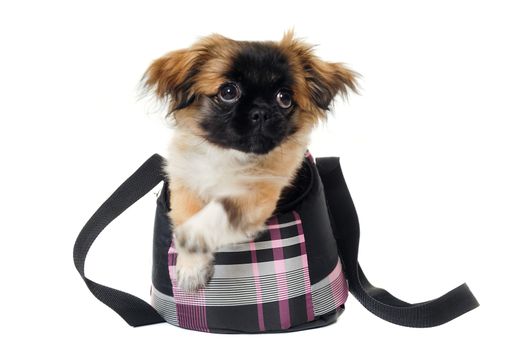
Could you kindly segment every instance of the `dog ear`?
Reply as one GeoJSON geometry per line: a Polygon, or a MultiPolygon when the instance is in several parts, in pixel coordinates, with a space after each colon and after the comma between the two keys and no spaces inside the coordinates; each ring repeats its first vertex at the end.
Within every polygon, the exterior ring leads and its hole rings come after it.
{"type": "Polygon", "coordinates": [[[347,68],[342,63],[332,63],[324,61],[315,56],[313,52],[313,47],[295,38],[293,32],[289,31],[284,36],[280,44],[297,57],[297,62],[300,67],[299,70],[304,79],[303,84],[310,98],[316,105],[320,109],[326,111],[337,94],[346,96],[349,89],[358,94],[357,78],[361,75],[347,68]]]}
{"type": "Polygon", "coordinates": [[[330,63],[322,61],[315,57],[311,57],[304,65],[305,78],[309,89],[310,95],[312,99],[321,110],[328,110],[331,103],[337,94],[346,96],[350,88],[354,93],[358,93],[356,80],[357,74],[340,63],[330,63]]]}
{"type": "Polygon", "coordinates": [[[185,108],[193,102],[196,96],[196,92],[194,87],[196,76],[203,61],[200,51],[191,48],[171,52],[159,58],[152,63],[145,73],[142,80],[146,89],[154,91],[157,96],[161,99],[168,99],[170,102],[170,107],[172,111],[185,108]]]}

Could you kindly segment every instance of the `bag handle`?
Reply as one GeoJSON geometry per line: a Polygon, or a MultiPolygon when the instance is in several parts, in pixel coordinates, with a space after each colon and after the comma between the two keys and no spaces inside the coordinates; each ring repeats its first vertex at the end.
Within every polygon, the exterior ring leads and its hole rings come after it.
{"type": "Polygon", "coordinates": [[[345,273],[347,277],[350,291],[366,309],[384,320],[403,326],[424,328],[443,324],[479,306],[478,302],[465,283],[442,296],[436,299],[420,303],[412,304],[402,301],[383,289],[375,287],[368,281],[358,262],[358,249],[360,234],[359,222],[355,207],[346,184],[339,162],[339,158],[333,157],[317,158],[316,163],[322,180],[340,256],[343,262],[345,273]]]}
{"type": "Polygon", "coordinates": [[[105,227],[129,207],[155,187],[164,178],[162,170],[164,160],[159,154],[154,154],[129,177],[100,207],[87,222],[77,237],[73,252],[74,263],[76,268],[93,295],[116,312],[130,325],[134,327],[166,322],[152,306],[143,300],[132,295],[94,282],[85,276],[84,269],[86,257],[92,244],[105,227]]]}

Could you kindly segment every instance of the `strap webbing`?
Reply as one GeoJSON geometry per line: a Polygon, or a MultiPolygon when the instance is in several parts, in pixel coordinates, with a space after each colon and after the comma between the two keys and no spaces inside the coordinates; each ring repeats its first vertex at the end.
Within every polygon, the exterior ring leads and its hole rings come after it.
{"type": "Polygon", "coordinates": [[[477,301],[465,283],[436,299],[416,304],[407,303],[395,297],[385,290],[373,286],[366,278],[358,262],[358,251],[360,232],[358,217],[342,173],[338,158],[331,157],[329,158],[318,158],[316,163],[323,183],[327,202],[331,216],[334,233],[347,278],[350,292],[356,297],[363,306],[380,318],[399,325],[411,327],[431,327],[443,324],[479,306],[477,301]]]}
{"type": "Polygon", "coordinates": [[[93,295],[116,312],[130,325],[134,327],[165,322],[153,307],[141,299],[129,294],[94,282],[86,277],[84,271],[86,256],[92,244],[105,227],[129,207],[155,187],[163,178],[162,167],[164,160],[160,155],[155,154],[151,157],[118,188],[102,205],[88,221],[81,231],[75,243],[73,254],[75,266],[93,295]]]}

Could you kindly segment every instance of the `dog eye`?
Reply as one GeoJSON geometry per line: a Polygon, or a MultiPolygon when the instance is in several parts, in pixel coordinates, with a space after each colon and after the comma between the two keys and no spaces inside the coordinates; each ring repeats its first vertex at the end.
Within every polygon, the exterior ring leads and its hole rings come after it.
{"type": "Polygon", "coordinates": [[[220,87],[219,93],[219,97],[223,102],[228,103],[233,103],[237,101],[240,97],[241,96],[241,92],[239,88],[236,84],[232,83],[226,83],[220,87]]]}
{"type": "Polygon", "coordinates": [[[276,100],[279,106],[284,109],[292,107],[291,106],[293,101],[292,99],[292,95],[289,91],[285,90],[279,90],[276,96],[276,100]]]}

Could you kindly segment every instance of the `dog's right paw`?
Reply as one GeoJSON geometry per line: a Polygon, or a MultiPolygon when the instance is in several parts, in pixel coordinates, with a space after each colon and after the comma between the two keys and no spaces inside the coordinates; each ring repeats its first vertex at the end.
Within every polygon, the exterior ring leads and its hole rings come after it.
{"type": "Polygon", "coordinates": [[[212,256],[208,254],[196,253],[182,252],[178,254],[176,265],[176,279],[178,287],[187,292],[194,292],[206,286],[214,272],[214,265],[212,256]]]}

